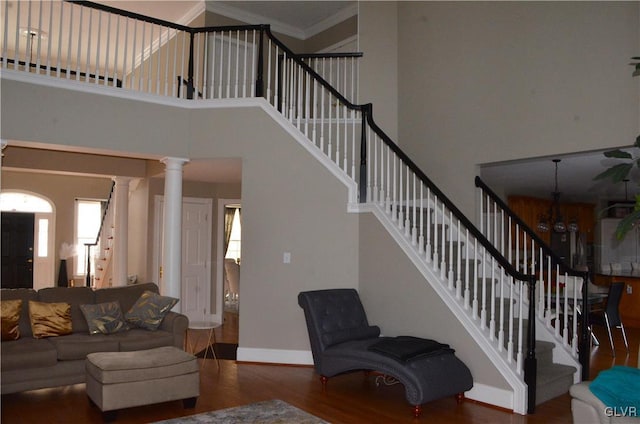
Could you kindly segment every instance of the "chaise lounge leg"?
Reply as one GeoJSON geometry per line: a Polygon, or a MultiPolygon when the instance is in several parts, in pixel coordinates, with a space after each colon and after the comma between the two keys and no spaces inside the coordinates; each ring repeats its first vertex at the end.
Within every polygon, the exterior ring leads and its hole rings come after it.
{"type": "Polygon", "coordinates": [[[320,377],[321,383],[324,389],[325,388],[326,388],[327,383],[328,379],[329,378],[328,377],[324,376],[324,375],[320,377]]]}
{"type": "Polygon", "coordinates": [[[197,400],[197,397],[192,397],[184,399],[183,400],[183,407],[186,409],[191,409],[195,408],[197,400]]]}
{"type": "Polygon", "coordinates": [[[415,418],[419,418],[421,416],[422,410],[422,406],[420,405],[415,405],[413,410],[413,414],[415,418]]]}
{"type": "Polygon", "coordinates": [[[108,423],[115,421],[117,416],[117,410],[112,410],[108,411],[103,411],[102,414],[103,422],[108,423]]]}
{"type": "Polygon", "coordinates": [[[464,401],[465,397],[464,392],[463,392],[456,394],[456,399],[457,403],[462,403],[464,401]]]}

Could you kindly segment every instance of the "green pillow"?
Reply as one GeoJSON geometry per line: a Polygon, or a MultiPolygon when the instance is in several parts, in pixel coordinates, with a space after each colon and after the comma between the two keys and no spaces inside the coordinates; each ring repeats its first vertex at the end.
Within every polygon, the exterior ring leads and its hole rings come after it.
{"type": "Polygon", "coordinates": [[[80,309],[84,315],[88,325],[90,334],[110,334],[128,330],[130,329],[123,317],[119,302],[116,301],[97,304],[88,304],[80,305],[80,309]]]}
{"type": "Polygon", "coordinates": [[[145,291],[131,308],[125,315],[126,321],[134,326],[154,331],[161,325],[162,321],[166,315],[175,305],[179,299],[160,295],[151,291],[145,291]]]}

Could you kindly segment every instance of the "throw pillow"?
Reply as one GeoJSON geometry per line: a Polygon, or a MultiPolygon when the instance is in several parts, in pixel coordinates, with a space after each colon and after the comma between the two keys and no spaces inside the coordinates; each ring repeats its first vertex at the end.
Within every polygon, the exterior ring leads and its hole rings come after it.
{"type": "Polygon", "coordinates": [[[67,303],[49,303],[29,301],[29,314],[33,337],[36,338],[55,337],[72,333],[71,305],[67,303]]]}
{"type": "Polygon", "coordinates": [[[19,323],[22,304],[22,300],[18,299],[14,300],[4,300],[0,301],[0,311],[1,333],[1,340],[4,341],[17,340],[20,338],[19,323]]]}
{"type": "Polygon", "coordinates": [[[160,295],[151,291],[145,291],[131,308],[125,315],[127,322],[135,326],[149,330],[156,330],[160,325],[165,316],[175,305],[179,299],[160,295]]]}
{"type": "Polygon", "coordinates": [[[89,329],[89,334],[110,334],[119,332],[129,330],[129,327],[125,321],[118,301],[113,301],[97,304],[88,304],[80,305],[80,308],[87,322],[89,329]]]}

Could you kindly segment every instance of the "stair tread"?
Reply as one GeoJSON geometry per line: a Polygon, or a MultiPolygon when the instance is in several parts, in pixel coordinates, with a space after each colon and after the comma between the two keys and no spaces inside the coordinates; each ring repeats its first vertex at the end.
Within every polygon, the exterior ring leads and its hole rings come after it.
{"type": "Polygon", "coordinates": [[[538,386],[546,384],[566,377],[573,374],[577,371],[576,367],[568,365],[553,363],[549,364],[544,364],[543,366],[539,366],[537,370],[537,382],[538,386]]]}

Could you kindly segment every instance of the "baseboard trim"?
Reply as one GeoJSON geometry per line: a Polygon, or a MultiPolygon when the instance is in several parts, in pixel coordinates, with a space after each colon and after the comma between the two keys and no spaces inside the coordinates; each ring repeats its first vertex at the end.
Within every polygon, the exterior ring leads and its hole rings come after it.
{"type": "Polygon", "coordinates": [[[472,400],[482,403],[503,408],[506,410],[513,411],[513,392],[506,389],[503,389],[474,382],[473,388],[465,393],[465,397],[472,400]]]}
{"type": "Polygon", "coordinates": [[[242,362],[268,363],[298,365],[313,365],[313,358],[310,351],[296,350],[271,349],[255,348],[249,348],[239,347],[237,351],[237,361],[242,362]]]}

